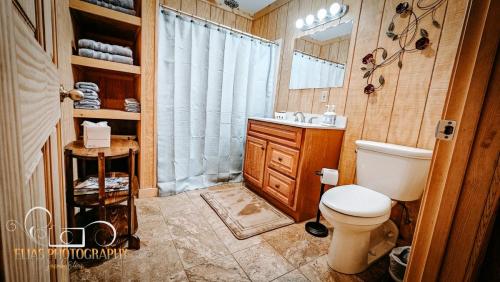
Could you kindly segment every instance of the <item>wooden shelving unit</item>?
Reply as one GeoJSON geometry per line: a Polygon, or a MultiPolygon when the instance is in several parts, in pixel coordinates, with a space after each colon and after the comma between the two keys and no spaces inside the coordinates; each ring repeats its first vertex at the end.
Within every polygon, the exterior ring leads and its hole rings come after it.
{"type": "Polygon", "coordinates": [[[140,113],[127,112],[125,111],[109,109],[90,110],[84,109],[74,109],[73,117],[78,118],[84,118],[107,119],[130,120],[140,121],[140,113]]]}
{"type": "MultiPolygon", "coordinates": [[[[71,60],[73,68],[74,82],[87,81],[96,83],[100,87],[99,96],[101,103],[101,110],[74,109],[73,113],[76,135],[81,136],[81,124],[83,120],[98,121],[107,121],[111,128],[111,135],[120,138],[135,138],[138,142],[140,147],[141,113],[125,112],[123,103],[126,98],[134,98],[141,102],[141,81],[144,75],[141,70],[141,47],[143,18],[141,17],[143,2],[148,0],[135,0],[134,4],[137,16],[131,15],[113,10],[80,0],[69,0],[69,6],[73,24],[75,46],[79,39],[90,39],[100,42],[130,47],[133,52],[134,65],[125,64],[78,56],[78,50],[74,48],[71,60]]],[[[123,170],[123,164],[111,163],[110,169],[119,171],[123,170]]],[[[96,168],[86,167],[91,170],[96,168]]],[[[135,160],[139,160],[140,156],[135,160]]]]}
{"type": "Polygon", "coordinates": [[[71,61],[73,66],[78,66],[83,67],[100,69],[113,71],[120,72],[137,75],[141,74],[141,70],[139,66],[113,62],[96,59],[85,57],[74,55],[72,55],[71,61]]]}
{"type": "Polygon", "coordinates": [[[130,15],[99,6],[84,1],[78,0],[70,0],[69,5],[70,9],[75,10],[80,12],[98,17],[112,21],[129,25],[134,26],[137,28],[141,26],[141,18],[136,16],[130,15]]]}

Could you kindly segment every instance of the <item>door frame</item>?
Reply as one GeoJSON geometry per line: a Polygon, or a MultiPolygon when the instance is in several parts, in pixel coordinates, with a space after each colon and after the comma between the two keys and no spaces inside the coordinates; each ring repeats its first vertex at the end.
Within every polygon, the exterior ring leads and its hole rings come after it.
{"type": "MultiPolygon", "coordinates": [[[[468,3],[466,23],[462,32],[461,39],[443,112],[442,119],[457,121],[454,140],[448,141],[436,141],[431,167],[419,214],[409,262],[404,281],[433,281],[442,280],[446,273],[442,273],[442,269],[448,269],[450,261],[447,247],[449,243],[457,234],[452,234],[452,228],[458,224],[462,224],[468,219],[456,217],[460,202],[465,201],[464,197],[474,197],[473,193],[461,196],[475,138],[478,134],[478,127],[484,106],[484,102],[495,58],[500,35],[498,21],[499,1],[491,0],[485,0],[477,1],[473,0],[468,3]]],[[[465,252],[459,253],[454,253],[455,257],[453,268],[467,267],[466,273],[473,273],[475,269],[470,269],[478,266],[457,263],[456,256],[468,257],[479,255],[465,252]]],[[[469,213],[482,213],[483,209],[477,209],[469,213]]]]}

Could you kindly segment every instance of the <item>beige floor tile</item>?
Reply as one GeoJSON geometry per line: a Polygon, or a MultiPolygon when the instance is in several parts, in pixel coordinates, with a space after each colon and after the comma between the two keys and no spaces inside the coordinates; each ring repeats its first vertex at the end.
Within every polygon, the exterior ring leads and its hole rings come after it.
{"type": "Polygon", "coordinates": [[[228,254],[229,252],[222,242],[216,235],[210,226],[206,223],[204,218],[198,213],[178,213],[174,216],[167,219],[168,227],[175,245],[183,263],[184,267],[188,268],[228,254]]]}
{"type": "Polygon", "coordinates": [[[216,229],[214,231],[231,253],[233,253],[247,248],[260,243],[264,241],[259,235],[255,236],[242,240],[237,239],[225,225],[216,229]]]}
{"type": "Polygon", "coordinates": [[[262,237],[280,254],[295,267],[298,267],[307,263],[328,252],[329,243],[331,242],[331,235],[324,238],[315,237],[307,233],[304,228],[304,223],[300,223],[281,228],[267,233],[262,234],[262,237]]]}
{"type": "Polygon", "coordinates": [[[272,281],[279,282],[307,282],[309,281],[300,271],[296,269],[296,270],[290,272],[272,281]]]}
{"type": "Polygon", "coordinates": [[[197,266],[191,268],[185,270],[188,277],[189,281],[250,281],[244,272],[232,256],[228,255],[217,259],[210,260],[207,262],[197,266]]]}
{"type": "Polygon", "coordinates": [[[122,258],[115,258],[107,261],[99,265],[84,268],[83,266],[79,269],[75,269],[70,272],[70,281],[122,281],[122,258]]]}
{"type": "Polygon", "coordinates": [[[268,243],[264,242],[259,244],[233,254],[233,255],[239,264],[252,281],[270,281],[292,270],[294,266],[290,265],[283,257],[281,257],[268,243]]]}
{"type": "Polygon", "coordinates": [[[153,220],[139,223],[138,229],[136,235],[140,238],[141,242],[141,247],[150,245],[155,243],[167,241],[172,239],[170,232],[165,221],[164,221],[162,217],[160,221],[153,220]]]}
{"type": "Polygon", "coordinates": [[[123,276],[124,280],[128,281],[132,280],[137,281],[182,281],[182,279],[178,280],[181,275],[179,273],[183,272],[183,267],[175,246],[171,240],[167,240],[163,242],[157,242],[148,246],[141,246],[141,249],[136,251],[130,250],[123,260],[123,276]]]}
{"type": "Polygon", "coordinates": [[[186,193],[183,193],[172,196],[164,197],[159,197],[156,201],[158,204],[164,217],[168,219],[169,217],[174,216],[178,213],[198,212],[197,208],[193,204],[191,200],[188,197],[186,193]]]}

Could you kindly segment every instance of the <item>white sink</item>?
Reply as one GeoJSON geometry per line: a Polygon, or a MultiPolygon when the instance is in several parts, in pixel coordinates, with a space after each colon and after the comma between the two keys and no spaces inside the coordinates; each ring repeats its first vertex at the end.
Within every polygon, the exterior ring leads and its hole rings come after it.
{"type": "Polygon", "coordinates": [[[335,125],[329,125],[321,123],[322,116],[313,114],[305,114],[305,121],[309,121],[312,116],[313,118],[311,122],[303,122],[295,121],[295,119],[292,112],[290,116],[287,112],[287,117],[284,119],[268,118],[252,117],[248,119],[268,122],[285,125],[298,127],[305,128],[332,129],[341,130],[345,130],[346,122],[346,117],[342,116],[337,116],[335,125]]]}

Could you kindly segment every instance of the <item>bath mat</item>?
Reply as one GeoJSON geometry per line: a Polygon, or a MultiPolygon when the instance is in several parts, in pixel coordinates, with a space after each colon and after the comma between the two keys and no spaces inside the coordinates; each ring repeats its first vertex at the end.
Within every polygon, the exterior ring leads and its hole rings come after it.
{"type": "Polygon", "coordinates": [[[246,188],[242,186],[241,187],[205,192],[200,194],[203,199],[209,204],[231,231],[237,239],[244,239],[294,223],[292,219],[274,207],[263,199],[246,188]]]}

